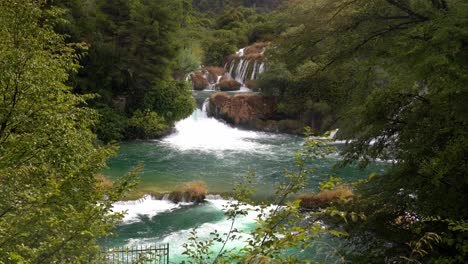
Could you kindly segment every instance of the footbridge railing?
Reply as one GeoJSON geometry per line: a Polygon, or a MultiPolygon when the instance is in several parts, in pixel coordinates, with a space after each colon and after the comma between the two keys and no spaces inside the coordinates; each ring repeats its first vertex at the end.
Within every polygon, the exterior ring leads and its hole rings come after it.
{"type": "Polygon", "coordinates": [[[123,247],[103,248],[100,253],[100,263],[103,264],[157,264],[169,264],[169,244],[155,244],[153,245],[141,246],[127,247],[123,247]]]}

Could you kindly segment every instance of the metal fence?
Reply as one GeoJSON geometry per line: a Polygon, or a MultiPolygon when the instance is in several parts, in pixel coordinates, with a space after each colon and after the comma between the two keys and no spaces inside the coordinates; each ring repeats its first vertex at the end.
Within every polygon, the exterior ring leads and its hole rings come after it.
{"type": "Polygon", "coordinates": [[[156,244],[158,245],[142,246],[128,247],[124,247],[104,248],[100,253],[100,263],[105,264],[134,264],[138,263],[145,264],[169,264],[169,244],[156,244]]]}

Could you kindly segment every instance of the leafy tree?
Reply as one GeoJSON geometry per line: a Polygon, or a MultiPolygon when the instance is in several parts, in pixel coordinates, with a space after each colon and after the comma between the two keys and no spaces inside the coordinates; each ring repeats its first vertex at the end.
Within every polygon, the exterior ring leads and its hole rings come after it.
{"type": "Polygon", "coordinates": [[[205,52],[204,63],[207,65],[222,65],[227,57],[228,56],[235,53],[237,49],[235,45],[226,40],[222,39],[216,39],[212,40],[208,40],[205,44],[205,52]]]}
{"type": "Polygon", "coordinates": [[[179,54],[177,58],[177,70],[182,71],[180,72],[188,73],[196,70],[200,68],[201,62],[191,49],[186,48],[180,53],[179,54]]]}
{"type": "Polygon", "coordinates": [[[99,250],[97,239],[108,234],[119,220],[121,215],[112,213],[111,208],[113,202],[119,199],[125,190],[132,186],[135,178],[132,174],[116,183],[109,189],[100,184],[95,175],[102,170],[108,157],[113,152],[111,148],[99,146],[91,129],[96,124],[96,112],[86,107],[86,100],[90,97],[71,94],[71,88],[65,84],[70,72],[78,69],[72,44],[64,44],[64,36],[54,33],[51,23],[59,13],[59,9],[46,7],[43,1],[20,0],[16,1],[0,1],[0,95],[0,262],[11,263],[73,263],[92,262],[99,250]]]}
{"type": "MultiPolygon", "coordinates": [[[[125,134],[125,120],[131,117],[136,110],[157,109],[156,105],[146,105],[150,101],[156,104],[168,106],[172,109],[158,109],[158,115],[163,116],[174,108],[172,101],[158,102],[160,100],[182,98],[186,100],[185,104],[189,106],[193,105],[193,98],[185,96],[184,90],[177,89],[178,85],[171,85],[174,90],[182,93],[171,98],[148,98],[154,95],[158,87],[167,87],[167,83],[176,67],[177,61],[182,45],[177,38],[181,34],[180,29],[188,25],[191,12],[187,0],[168,1],[150,1],[146,0],[126,1],[91,0],[84,4],[72,0],[56,3],[68,10],[65,16],[66,22],[58,24],[55,29],[71,35],[70,41],[75,40],[84,41],[89,47],[87,53],[81,57],[82,68],[72,78],[75,92],[82,94],[91,93],[96,93],[100,96],[91,102],[93,108],[98,109],[100,114],[106,115],[101,118],[102,123],[97,131],[100,139],[105,141],[116,140],[130,137],[125,134]],[[111,121],[118,121],[118,125],[109,126],[105,124],[111,121]]],[[[160,126],[172,126],[177,119],[166,118],[159,120],[166,122],[160,126]]],[[[197,61],[190,57],[189,65],[183,66],[192,68],[197,61]]],[[[179,119],[191,114],[184,111],[185,115],[177,115],[179,119]]]]}
{"type": "Polygon", "coordinates": [[[170,124],[171,124],[190,115],[195,107],[191,88],[186,82],[166,81],[161,83],[149,92],[145,100],[144,104],[154,111],[158,113],[170,124]]]}
{"type": "Polygon", "coordinates": [[[169,128],[165,123],[165,119],[161,117],[155,112],[149,111],[141,112],[140,110],[136,110],[133,115],[128,121],[127,134],[129,138],[134,139],[140,138],[141,139],[149,139],[157,137],[167,133],[169,128]]]}
{"type": "MultiPolygon", "coordinates": [[[[296,1],[285,11],[288,15],[280,17],[290,27],[278,41],[275,52],[288,69],[296,69],[310,61],[317,65],[316,70],[311,71],[314,76],[325,76],[329,83],[324,83],[324,91],[330,91],[342,83],[339,102],[346,102],[340,106],[339,136],[352,141],[344,154],[346,162],[358,162],[363,166],[376,159],[395,160],[393,167],[388,173],[374,178],[360,187],[362,198],[355,202],[355,209],[367,213],[370,219],[365,224],[350,226],[352,243],[360,243],[365,250],[353,252],[354,261],[373,263],[381,263],[384,259],[401,261],[400,255],[411,255],[408,261],[416,261],[442,263],[462,263],[466,256],[466,222],[468,215],[463,201],[467,200],[466,166],[465,161],[468,149],[466,134],[467,114],[463,109],[468,96],[467,45],[468,5],[462,1],[395,1],[391,0],[367,1],[338,1],[296,1]],[[416,245],[412,241],[428,241],[436,236],[427,234],[437,234],[442,240],[432,239],[431,251],[426,250],[424,254],[412,254],[413,248],[405,245],[416,245]]],[[[312,85],[312,80],[305,82],[312,85]]]]}

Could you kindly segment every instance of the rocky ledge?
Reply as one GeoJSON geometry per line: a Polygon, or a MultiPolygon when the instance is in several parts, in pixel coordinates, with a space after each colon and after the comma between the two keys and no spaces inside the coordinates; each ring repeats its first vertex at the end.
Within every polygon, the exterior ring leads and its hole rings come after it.
{"type": "Polygon", "coordinates": [[[305,124],[299,120],[291,119],[283,119],[279,117],[277,110],[277,98],[270,96],[264,96],[257,94],[240,94],[232,95],[223,92],[219,92],[212,95],[209,100],[208,115],[209,116],[224,120],[229,123],[240,127],[262,131],[271,132],[281,132],[286,133],[299,134],[303,132],[305,124]]]}

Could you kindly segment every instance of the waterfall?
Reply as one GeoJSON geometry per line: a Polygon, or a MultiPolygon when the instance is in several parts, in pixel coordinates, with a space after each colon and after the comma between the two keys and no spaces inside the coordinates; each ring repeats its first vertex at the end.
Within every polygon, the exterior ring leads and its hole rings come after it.
{"type": "Polygon", "coordinates": [[[265,65],[263,59],[264,48],[259,52],[250,54],[245,52],[247,48],[243,48],[236,52],[235,56],[228,60],[224,67],[227,73],[229,79],[233,79],[240,83],[245,87],[245,83],[250,80],[256,80],[261,73],[265,71],[265,65]]]}
{"type": "Polygon", "coordinates": [[[258,79],[259,75],[265,71],[265,64],[263,61],[264,52],[269,43],[257,43],[250,46],[240,49],[234,54],[230,56],[228,60],[224,63],[224,67],[209,67],[203,68],[196,72],[194,72],[188,75],[187,79],[192,78],[192,85],[193,89],[204,90],[219,90],[220,82],[234,80],[242,85],[240,91],[250,91],[245,84],[249,85],[248,81],[254,80],[258,79]],[[214,74],[212,68],[224,69],[222,74],[219,70],[214,74]],[[198,84],[197,88],[195,88],[194,82],[198,84]],[[200,83],[203,85],[200,87],[200,83]],[[192,76],[193,74],[196,78],[192,76]]]}
{"type": "Polygon", "coordinates": [[[208,117],[207,112],[209,109],[209,102],[207,98],[202,107],[195,110],[190,117],[176,123],[175,127],[176,132],[163,139],[162,142],[183,151],[189,151],[194,150],[208,152],[222,153],[225,151],[248,151],[257,152],[265,151],[268,146],[255,141],[255,139],[264,138],[275,137],[275,135],[271,135],[260,132],[242,130],[231,126],[221,121],[211,117],[208,117]]]}
{"type": "Polygon", "coordinates": [[[264,72],[265,68],[265,64],[262,62],[260,65],[258,72],[260,74],[264,72]]]}
{"type": "Polygon", "coordinates": [[[250,79],[253,80],[254,80],[256,75],[257,69],[257,61],[255,61],[253,67],[253,69],[252,74],[250,79]]]}

